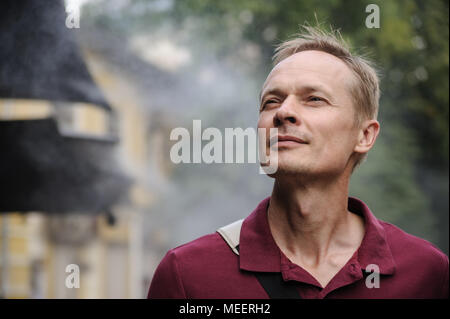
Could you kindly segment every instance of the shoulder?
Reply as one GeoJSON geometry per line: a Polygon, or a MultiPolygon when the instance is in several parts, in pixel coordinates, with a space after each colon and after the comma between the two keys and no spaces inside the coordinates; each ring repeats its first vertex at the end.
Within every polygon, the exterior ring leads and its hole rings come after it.
{"type": "Polygon", "coordinates": [[[197,291],[201,291],[217,278],[218,274],[230,274],[236,272],[238,263],[238,259],[218,233],[211,233],[169,250],[159,264],[154,274],[148,296],[150,298],[184,298],[197,295],[197,291]]]}
{"type": "Polygon", "coordinates": [[[449,260],[447,255],[445,254],[431,242],[408,233],[393,224],[381,220],[379,221],[385,230],[387,240],[392,251],[394,258],[397,256],[401,256],[407,263],[413,263],[417,266],[422,265],[433,271],[446,272],[448,273],[449,260]]]}
{"type": "Polygon", "coordinates": [[[231,251],[228,246],[219,234],[215,232],[200,237],[196,239],[181,245],[169,250],[166,256],[171,256],[171,258],[175,258],[178,260],[187,261],[194,257],[202,257],[206,256],[210,257],[215,256],[231,251]]]}
{"type": "Polygon", "coordinates": [[[186,243],[171,249],[168,251],[160,263],[174,263],[181,264],[184,266],[193,266],[191,267],[199,266],[207,260],[211,258],[216,258],[223,254],[228,255],[231,250],[225,242],[217,232],[205,235],[186,243]]]}

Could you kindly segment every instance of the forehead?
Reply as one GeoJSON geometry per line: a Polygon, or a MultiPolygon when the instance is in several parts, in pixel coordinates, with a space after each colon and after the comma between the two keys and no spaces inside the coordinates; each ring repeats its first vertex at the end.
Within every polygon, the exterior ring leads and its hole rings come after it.
{"type": "Polygon", "coordinates": [[[310,85],[326,87],[333,92],[343,90],[348,91],[355,80],[355,76],[348,66],[340,59],[332,55],[325,52],[313,50],[309,50],[296,53],[283,60],[274,67],[268,76],[262,88],[262,93],[273,86],[286,85],[294,87],[301,85],[310,85]]]}

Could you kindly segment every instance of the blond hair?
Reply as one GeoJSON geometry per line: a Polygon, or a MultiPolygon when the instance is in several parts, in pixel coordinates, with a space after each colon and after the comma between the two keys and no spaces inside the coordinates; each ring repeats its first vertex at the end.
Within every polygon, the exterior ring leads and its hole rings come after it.
{"type": "MultiPolygon", "coordinates": [[[[356,82],[350,89],[355,108],[355,125],[358,126],[365,120],[370,119],[377,119],[379,106],[379,100],[380,94],[378,74],[374,65],[370,60],[363,56],[352,53],[349,46],[342,37],[338,30],[334,30],[326,31],[318,26],[314,27],[308,25],[304,25],[300,27],[303,31],[290,40],[284,42],[277,46],[273,58],[273,64],[274,66],[283,60],[296,53],[309,50],[315,50],[325,52],[335,56],[341,60],[348,66],[355,76],[356,82]]],[[[360,165],[367,156],[367,153],[357,157],[353,169],[360,165]]]]}

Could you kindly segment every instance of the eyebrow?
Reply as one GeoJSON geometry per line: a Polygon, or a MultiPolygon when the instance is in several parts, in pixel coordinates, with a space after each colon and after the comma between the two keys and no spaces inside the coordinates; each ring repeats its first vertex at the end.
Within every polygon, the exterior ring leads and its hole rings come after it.
{"type": "Polygon", "coordinates": [[[284,95],[281,89],[275,87],[266,92],[262,89],[260,92],[259,97],[260,95],[260,102],[262,102],[263,94],[264,92],[264,96],[271,94],[276,95],[284,95]]]}

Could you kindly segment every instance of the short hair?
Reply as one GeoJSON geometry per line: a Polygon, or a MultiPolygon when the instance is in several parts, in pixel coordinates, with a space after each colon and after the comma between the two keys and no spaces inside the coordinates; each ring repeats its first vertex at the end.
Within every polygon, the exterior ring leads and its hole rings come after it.
{"type": "MultiPolygon", "coordinates": [[[[273,66],[277,65],[281,61],[296,53],[309,50],[315,50],[325,52],[335,56],[341,60],[348,66],[355,76],[356,82],[350,89],[355,109],[355,125],[358,126],[365,120],[370,119],[377,119],[378,114],[380,93],[379,84],[379,79],[376,68],[373,62],[366,57],[351,52],[350,48],[338,30],[333,30],[327,31],[319,26],[301,25],[301,32],[288,41],[283,42],[276,47],[273,59],[273,66]]],[[[367,153],[358,157],[353,168],[354,169],[362,163],[367,156],[367,153]]]]}

